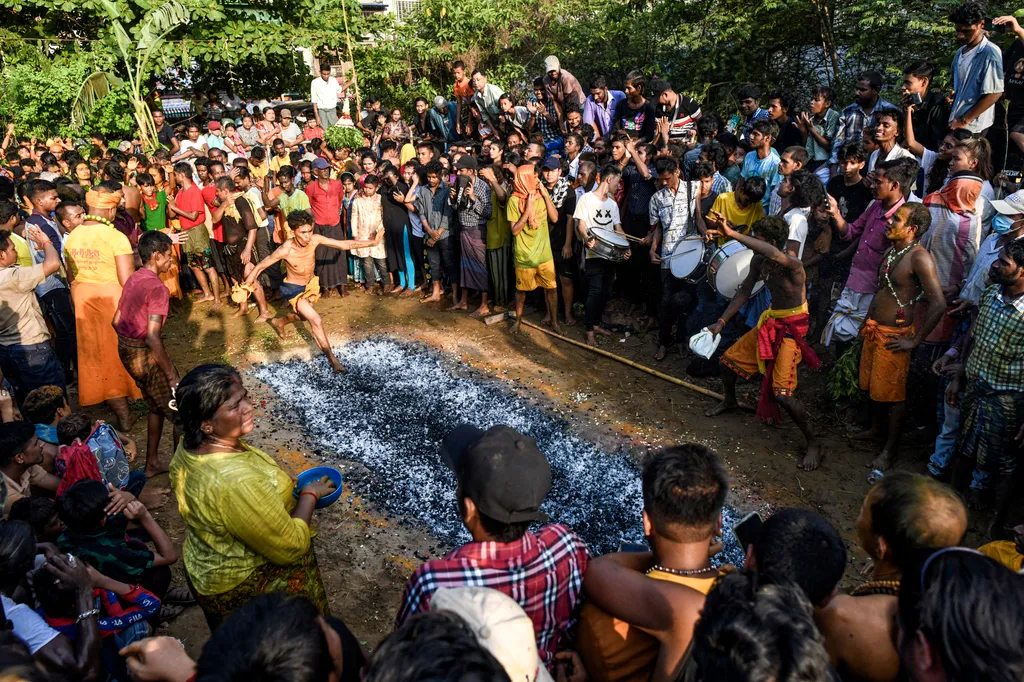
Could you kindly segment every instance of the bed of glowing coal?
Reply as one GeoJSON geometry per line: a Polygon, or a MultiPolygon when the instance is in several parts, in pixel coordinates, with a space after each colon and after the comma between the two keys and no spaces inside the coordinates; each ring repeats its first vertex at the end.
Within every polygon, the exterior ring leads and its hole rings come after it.
{"type": "MultiPolygon", "coordinates": [[[[374,501],[390,514],[425,524],[441,543],[454,547],[471,539],[457,515],[454,476],[442,462],[439,452],[441,439],[454,427],[465,422],[484,428],[503,423],[533,437],[548,458],[552,471],[552,488],[542,508],[552,520],[572,528],[596,554],[614,550],[621,541],[643,542],[640,472],[628,451],[606,452],[579,435],[569,421],[513,392],[507,382],[486,377],[454,357],[420,344],[377,335],[334,348],[347,372],[335,376],[323,357],[257,365],[251,374],[276,391],[275,416],[292,421],[309,437],[320,456],[327,462],[348,460],[363,464],[370,474],[347,479],[354,491],[374,501]]],[[[731,533],[726,530],[724,560],[738,565],[744,559],[731,533]]],[[[723,526],[728,529],[739,519],[731,508],[726,510],[723,526]]]]}

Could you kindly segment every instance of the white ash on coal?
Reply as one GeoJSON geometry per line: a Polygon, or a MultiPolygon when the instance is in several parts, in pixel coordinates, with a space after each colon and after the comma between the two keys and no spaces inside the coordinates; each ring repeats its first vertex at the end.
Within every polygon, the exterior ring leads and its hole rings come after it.
{"type": "MultiPolygon", "coordinates": [[[[298,360],[256,366],[251,373],[274,390],[281,402],[280,415],[298,415],[300,425],[325,458],[361,462],[371,473],[366,478],[349,481],[356,492],[374,501],[388,512],[424,523],[441,542],[454,547],[471,539],[459,520],[455,498],[456,479],[440,459],[440,441],[457,424],[468,423],[484,428],[503,423],[533,437],[551,464],[553,485],[542,510],[556,522],[570,526],[596,554],[614,550],[621,541],[642,542],[640,472],[627,451],[607,452],[575,433],[568,422],[512,393],[505,382],[483,377],[462,362],[422,345],[378,336],[337,347],[333,350],[347,371],[334,376],[322,355],[308,362],[298,360]]],[[[742,563],[742,553],[727,529],[725,562],[742,563]]],[[[725,529],[738,520],[732,509],[726,509],[725,529]]]]}

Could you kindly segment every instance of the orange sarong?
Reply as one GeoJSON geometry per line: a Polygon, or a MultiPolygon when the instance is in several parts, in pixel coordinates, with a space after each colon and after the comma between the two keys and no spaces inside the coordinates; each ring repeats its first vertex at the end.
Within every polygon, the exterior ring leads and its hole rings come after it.
{"type": "Polygon", "coordinates": [[[860,360],[859,375],[860,388],[869,392],[872,401],[887,403],[903,402],[906,397],[906,387],[911,358],[911,352],[890,350],[885,347],[886,342],[901,337],[914,336],[914,326],[895,327],[879,325],[876,321],[868,319],[861,331],[863,342],[860,360]]]}
{"type": "Polygon", "coordinates": [[[75,310],[78,352],[79,405],[86,406],[100,403],[106,400],[126,397],[140,400],[142,394],[135,382],[124,368],[119,356],[117,334],[111,324],[122,292],[122,286],[116,282],[103,284],[73,281],[71,289],[75,310]]]}
{"type": "Polygon", "coordinates": [[[177,299],[182,299],[183,294],[180,285],[179,278],[180,270],[179,266],[180,260],[180,247],[177,245],[173,245],[174,256],[171,268],[166,272],[159,275],[160,279],[168,289],[171,297],[177,299]]]}

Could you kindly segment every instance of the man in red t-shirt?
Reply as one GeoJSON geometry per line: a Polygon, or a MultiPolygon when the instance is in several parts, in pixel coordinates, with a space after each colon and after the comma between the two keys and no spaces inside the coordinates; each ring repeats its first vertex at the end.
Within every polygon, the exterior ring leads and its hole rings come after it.
{"type": "MultiPolygon", "coordinates": [[[[317,158],[312,162],[313,172],[317,179],[305,187],[315,221],[314,233],[335,240],[345,240],[347,236],[341,222],[341,206],[344,190],[340,181],[330,178],[331,168],[329,162],[322,158],[317,158]]],[[[316,259],[315,274],[318,278],[324,296],[329,298],[332,290],[337,289],[341,296],[345,296],[348,278],[346,254],[330,247],[318,246],[316,250],[316,259]]]]}
{"type": "Polygon", "coordinates": [[[210,237],[205,225],[206,215],[206,206],[202,192],[192,181],[192,166],[186,162],[179,162],[174,167],[175,181],[179,189],[174,198],[168,197],[168,208],[171,213],[178,216],[181,228],[186,234],[186,240],[181,244],[188,263],[201,287],[203,295],[199,302],[212,301],[216,307],[220,304],[219,280],[212,259],[210,237]]]}
{"type": "MultiPolygon", "coordinates": [[[[145,473],[148,479],[168,470],[168,466],[159,462],[158,450],[165,418],[175,416],[169,405],[173,396],[172,391],[179,381],[178,374],[162,342],[161,333],[169,308],[169,291],[160,278],[160,274],[166,273],[172,266],[174,255],[171,238],[161,231],[155,230],[144,233],[140,238],[138,248],[143,265],[126,280],[113,320],[118,339],[118,353],[124,367],[140,388],[150,410],[147,426],[147,454],[145,473]]],[[[181,433],[176,427],[173,441],[177,443],[181,433]]]]}
{"type": "Polygon", "coordinates": [[[208,165],[210,178],[201,191],[206,209],[211,214],[213,233],[213,239],[211,243],[211,251],[212,261],[216,272],[226,292],[229,288],[226,278],[226,271],[223,258],[224,235],[222,223],[218,216],[217,192],[216,181],[226,173],[225,165],[220,161],[210,161],[208,165]]]}

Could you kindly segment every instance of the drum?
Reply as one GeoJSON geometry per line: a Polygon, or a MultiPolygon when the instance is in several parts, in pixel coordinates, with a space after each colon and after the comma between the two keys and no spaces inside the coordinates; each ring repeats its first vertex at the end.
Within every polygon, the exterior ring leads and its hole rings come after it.
{"type": "Polygon", "coordinates": [[[669,257],[669,269],[674,277],[693,283],[699,282],[706,276],[707,268],[715,251],[713,243],[705,243],[700,237],[688,237],[679,241],[669,257]]]}
{"type": "MultiPolygon", "coordinates": [[[[730,240],[715,251],[707,268],[707,276],[709,284],[720,294],[727,299],[734,298],[738,289],[747,276],[754,252],[735,240],[730,240]]],[[[751,295],[758,292],[764,285],[763,279],[754,285],[751,295]]]]}
{"type": "Polygon", "coordinates": [[[600,228],[592,228],[590,231],[591,236],[595,239],[596,243],[591,250],[595,256],[604,259],[617,262],[625,260],[627,254],[630,250],[630,245],[627,239],[614,231],[600,228]]]}

